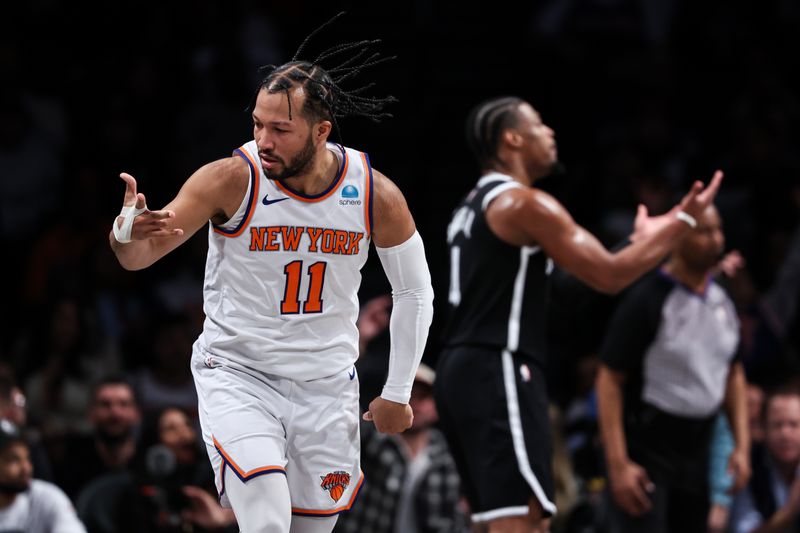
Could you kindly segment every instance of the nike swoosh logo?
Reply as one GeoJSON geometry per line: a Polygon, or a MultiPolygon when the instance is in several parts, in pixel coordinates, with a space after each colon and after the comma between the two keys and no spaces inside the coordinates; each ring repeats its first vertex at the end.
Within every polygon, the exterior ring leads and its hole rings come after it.
{"type": "Polygon", "coordinates": [[[352,373],[349,373],[350,380],[352,380],[354,379],[356,374],[356,371],[355,366],[352,371],[352,373]]]}
{"type": "Polygon", "coordinates": [[[284,197],[276,199],[270,200],[268,200],[268,195],[269,194],[265,195],[262,201],[263,205],[268,205],[282,201],[288,199],[288,197],[284,197]]]}

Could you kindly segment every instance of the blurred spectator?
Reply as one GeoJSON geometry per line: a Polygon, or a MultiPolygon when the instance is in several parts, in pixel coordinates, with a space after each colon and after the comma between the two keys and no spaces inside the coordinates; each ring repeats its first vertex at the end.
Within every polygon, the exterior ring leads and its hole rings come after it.
{"type": "Polygon", "coordinates": [[[138,446],[139,451],[131,467],[140,471],[152,467],[141,462],[146,461],[153,448],[168,452],[175,459],[172,473],[177,485],[195,485],[211,490],[215,489],[213,476],[195,427],[193,418],[182,407],[170,406],[149,414],[145,420],[138,446]]]}
{"type": "Polygon", "coordinates": [[[763,533],[797,531],[800,525],[800,478],[797,474],[800,467],[800,392],[793,388],[781,388],[771,393],[765,401],[763,416],[765,435],[764,446],[753,447],[753,476],[746,490],[737,495],[733,506],[731,524],[733,533],[763,533]]]}
{"type": "Polygon", "coordinates": [[[7,420],[14,424],[25,439],[28,446],[36,478],[45,481],[53,481],[53,472],[47,452],[43,444],[39,431],[34,428],[27,427],[26,399],[23,393],[16,384],[10,370],[0,366],[0,420],[7,420]]]}
{"type": "Polygon", "coordinates": [[[13,424],[7,421],[0,421],[0,531],[15,533],[85,533],[85,529],[78,518],[67,496],[57,487],[51,483],[33,478],[33,470],[28,447],[24,439],[13,424]]]}
{"type": "Polygon", "coordinates": [[[92,434],[74,436],[67,440],[62,449],[53,454],[54,467],[57,484],[74,500],[81,490],[92,480],[104,474],[125,469],[133,457],[136,449],[135,432],[140,420],[140,413],[133,389],[127,381],[118,377],[108,377],[94,386],[91,405],[88,412],[88,418],[93,429],[92,434]]]}
{"type": "Polygon", "coordinates": [[[235,518],[231,510],[222,508],[212,495],[215,490],[213,476],[195,431],[192,419],[181,408],[169,407],[146,416],[136,454],[128,470],[103,476],[90,483],[78,498],[79,513],[91,533],[159,533],[191,531],[201,532],[235,526],[235,518]]]}
{"type": "MultiPolygon", "coordinates": [[[[150,417],[151,422],[145,425],[140,443],[140,452],[133,464],[133,488],[122,497],[125,504],[121,509],[120,522],[125,524],[119,533],[158,532],[181,532],[192,526],[194,532],[202,532],[200,508],[201,498],[196,494],[196,490],[204,490],[208,494],[216,493],[213,474],[195,430],[193,421],[184,410],[176,407],[168,407],[150,417]]],[[[227,518],[226,525],[236,526],[232,510],[223,508],[217,503],[213,512],[227,518]]]]}
{"type": "Polygon", "coordinates": [[[27,418],[25,409],[26,403],[26,398],[15,382],[9,369],[0,367],[0,419],[8,420],[20,428],[24,427],[27,418]]]}
{"type": "Polygon", "coordinates": [[[734,480],[729,469],[729,459],[735,448],[735,441],[727,418],[724,413],[720,413],[716,418],[710,441],[709,468],[710,508],[708,518],[708,533],[724,533],[727,529],[732,498],[731,490],[734,480]]]}
{"type": "Polygon", "coordinates": [[[382,533],[453,533],[469,531],[466,512],[460,500],[458,475],[443,436],[434,426],[437,416],[432,390],[435,375],[433,369],[422,363],[416,375],[411,394],[410,404],[414,412],[413,427],[398,435],[379,434],[372,424],[362,424],[362,466],[365,478],[357,504],[346,514],[341,515],[333,531],[341,533],[359,532],[382,533]]]}

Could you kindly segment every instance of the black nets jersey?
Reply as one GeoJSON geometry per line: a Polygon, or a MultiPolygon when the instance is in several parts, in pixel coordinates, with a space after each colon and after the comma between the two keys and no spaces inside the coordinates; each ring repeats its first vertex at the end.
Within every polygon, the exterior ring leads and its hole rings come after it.
{"type": "Polygon", "coordinates": [[[484,215],[486,208],[498,195],[512,188],[525,187],[504,174],[492,173],[481,178],[476,185],[456,209],[448,228],[448,242],[450,253],[449,317],[445,330],[444,344],[448,347],[465,345],[495,348],[528,356],[540,366],[545,363],[545,324],[548,277],[552,269],[552,262],[538,246],[517,247],[500,240],[489,228],[484,215]]]}

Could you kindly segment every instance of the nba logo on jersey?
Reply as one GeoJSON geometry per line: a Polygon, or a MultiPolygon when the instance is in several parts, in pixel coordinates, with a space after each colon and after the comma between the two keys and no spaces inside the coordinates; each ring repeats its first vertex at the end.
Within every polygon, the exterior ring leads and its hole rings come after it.
{"type": "Polygon", "coordinates": [[[361,205],[361,201],[358,200],[359,194],[359,190],[353,185],[349,184],[342,188],[341,194],[340,205],[361,205]]]}
{"type": "Polygon", "coordinates": [[[350,483],[350,474],[344,471],[335,471],[320,477],[322,481],[320,485],[322,489],[328,491],[331,497],[334,501],[338,501],[350,483]]]}

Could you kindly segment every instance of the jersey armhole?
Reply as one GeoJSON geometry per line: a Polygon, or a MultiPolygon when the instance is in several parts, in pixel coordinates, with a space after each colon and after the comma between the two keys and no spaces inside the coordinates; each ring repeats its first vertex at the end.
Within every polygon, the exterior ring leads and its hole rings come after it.
{"type": "Polygon", "coordinates": [[[247,153],[242,147],[235,150],[233,155],[243,158],[248,165],[250,175],[250,179],[248,185],[248,190],[245,195],[240,206],[230,219],[223,224],[218,225],[211,222],[214,232],[226,237],[236,237],[240,235],[249,222],[255,209],[255,201],[258,195],[258,174],[254,163],[247,153]],[[234,228],[227,228],[231,224],[235,224],[234,228]],[[235,221],[240,218],[238,225],[235,221]]]}
{"type": "Polygon", "coordinates": [[[368,154],[362,152],[362,160],[365,170],[365,202],[364,211],[365,209],[364,220],[367,240],[371,238],[373,223],[373,173],[368,154]]]}
{"type": "Polygon", "coordinates": [[[516,181],[502,183],[497,185],[485,194],[481,202],[481,208],[484,213],[492,201],[505,191],[516,188],[523,188],[525,187],[516,181]]]}

